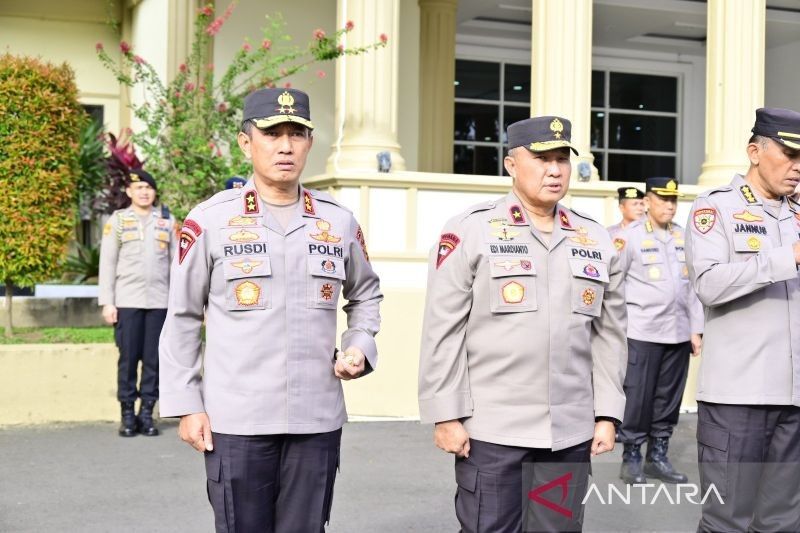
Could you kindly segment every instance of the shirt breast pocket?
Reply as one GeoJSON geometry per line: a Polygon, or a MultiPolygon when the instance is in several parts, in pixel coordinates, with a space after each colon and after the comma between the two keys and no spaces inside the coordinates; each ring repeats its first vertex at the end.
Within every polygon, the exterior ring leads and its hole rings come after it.
{"type": "Polygon", "coordinates": [[[573,278],[571,293],[571,307],[573,312],[599,318],[601,313],[604,290],[604,283],[609,282],[608,266],[605,262],[574,259],[570,259],[570,268],[573,278]]]}
{"type": "Polygon", "coordinates": [[[235,257],[224,260],[223,267],[226,286],[226,308],[230,311],[242,311],[266,309],[271,307],[271,269],[269,256],[259,256],[254,258],[244,257],[235,257]]]}
{"type": "Polygon", "coordinates": [[[770,242],[767,238],[753,234],[739,233],[735,233],[733,236],[733,245],[735,252],[745,254],[757,253],[762,250],[770,248],[770,242]]]}
{"type": "Polygon", "coordinates": [[[490,287],[491,294],[490,303],[490,309],[492,313],[512,313],[536,311],[538,307],[536,291],[536,272],[532,258],[525,256],[489,256],[490,287]]]}
{"type": "Polygon", "coordinates": [[[343,259],[323,256],[313,256],[308,258],[308,269],[309,279],[307,296],[308,308],[336,310],[343,283],[346,277],[343,259]]]}

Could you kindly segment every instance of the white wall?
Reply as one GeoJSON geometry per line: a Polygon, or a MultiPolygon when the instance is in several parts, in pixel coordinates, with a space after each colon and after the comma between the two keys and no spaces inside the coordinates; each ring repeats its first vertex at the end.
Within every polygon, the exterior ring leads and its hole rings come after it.
{"type": "Polygon", "coordinates": [[[800,34],[798,34],[798,41],[769,49],[766,52],[765,79],[765,106],[772,107],[782,107],[800,111],[800,64],[798,60],[800,56],[800,34]]]}
{"type": "MultiPolygon", "coordinates": [[[[131,42],[135,44],[133,52],[143,58],[153,67],[164,84],[168,84],[167,75],[168,41],[168,3],[161,0],[142,0],[133,11],[131,23],[131,42]]],[[[146,101],[146,96],[142,87],[138,86],[130,90],[129,97],[132,103],[140,105],[146,101]]],[[[135,132],[143,129],[142,121],[131,115],[131,127],[135,132]]],[[[157,101],[152,104],[158,105],[157,101]]]]}
{"type": "MultiPolygon", "coordinates": [[[[287,30],[295,45],[305,48],[315,29],[320,28],[329,33],[335,31],[337,2],[333,0],[297,0],[290,2],[271,0],[241,0],[231,16],[215,39],[214,52],[215,74],[219,78],[248,36],[253,47],[259,46],[263,38],[261,28],[266,25],[265,15],[281,13],[287,25],[287,30]]],[[[324,173],[327,159],[335,139],[334,122],[335,100],[335,62],[327,62],[311,66],[307,71],[295,75],[288,79],[293,87],[308,92],[310,99],[312,120],[315,126],[314,135],[314,144],[303,176],[311,176],[324,173]],[[316,75],[320,69],[327,74],[322,80],[316,75]]],[[[227,5],[228,1],[217,1],[217,12],[222,13],[227,5]]]]}

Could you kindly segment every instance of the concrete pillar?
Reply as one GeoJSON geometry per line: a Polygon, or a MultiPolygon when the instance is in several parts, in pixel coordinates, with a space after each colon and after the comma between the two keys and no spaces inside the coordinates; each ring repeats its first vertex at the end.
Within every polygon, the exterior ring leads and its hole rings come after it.
{"type": "MultiPolygon", "coordinates": [[[[173,80],[177,73],[181,64],[186,62],[190,54],[194,38],[195,23],[197,16],[197,10],[206,3],[201,0],[171,0],[168,6],[168,33],[167,66],[167,82],[173,80]]],[[[213,46],[209,46],[207,53],[207,63],[213,63],[213,46]]]]}
{"type": "Polygon", "coordinates": [[[419,171],[426,172],[452,173],[453,167],[454,104],[456,12],[459,0],[418,0],[420,11],[420,72],[419,171]]]}
{"type": "MultiPolygon", "coordinates": [[[[575,163],[588,163],[592,180],[598,180],[598,171],[593,165],[594,158],[590,151],[591,78],[592,46],[592,0],[532,0],[531,100],[531,116],[556,115],[569,119],[572,123],[572,142],[580,154],[575,163]]],[[[579,168],[577,164],[573,167],[572,180],[578,180],[579,168]]]]}
{"type": "Polygon", "coordinates": [[[755,117],[754,110],[764,104],[765,31],[766,0],[708,0],[707,17],[707,52],[705,157],[698,185],[709,187],[728,184],[734,173],[746,171],[748,166],[745,148],[755,117]]]}
{"type": "Polygon", "coordinates": [[[348,21],[354,22],[354,28],[345,38],[345,44],[349,47],[365,45],[376,42],[382,33],[388,36],[388,46],[356,56],[344,56],[336,61],[336,140],[327,163],[327,173],[352,172],[375,172],[378,168],[377,154],[386,150],[390,153],[393,171],[405,171],[405,162],[401,154],[397,136],[399,21],[400,0],[339,0],[337,7],[337,26],[344,27],[348,21]]]}

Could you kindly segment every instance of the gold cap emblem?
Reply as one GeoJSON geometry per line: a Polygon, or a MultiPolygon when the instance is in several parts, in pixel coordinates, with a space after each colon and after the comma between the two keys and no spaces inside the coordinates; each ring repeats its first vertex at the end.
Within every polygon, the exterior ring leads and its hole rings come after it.
{"type": "Polygon", "coordinates": [[[554,139],[560,139],[563,131],[564,127],[562,123],[558,118],[554,118],[550,124],[550,129],[553,133],[554,139]]]}
{"type": "Polygon", "coordinates": [[[670,180],[666,185],[666,189],[670,191],[674,191],[677,190],[678,187],[676,182],[674,181],[676,180],[670,180]]]}
{"type": "Polygon", "coordinates": [[[637,189],[633,188],[629,188],[625,190],[625,198],[633,198],[633,199],[637,198],[637,189]]]}
{"type": "Polygon", "coordinates": [[[294,102],[294,98],[288,91],[284,91],[277,99],[280,106],[277,111],[283,114],[294,114],[295,110],[293,107],[294,102]]]}

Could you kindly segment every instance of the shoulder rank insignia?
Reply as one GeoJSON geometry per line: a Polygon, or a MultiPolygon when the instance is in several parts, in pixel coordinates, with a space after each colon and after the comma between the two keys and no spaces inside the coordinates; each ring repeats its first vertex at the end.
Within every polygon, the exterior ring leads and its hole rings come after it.
{"type": "Polygon", "coordinates": [[[112,231],[112,224],[110,221],[106,223],[103,228],[103,235],[105,236],[109,235],[112,231]]]}
{"type": "Polygon", "coordinates": [[[647,220],[645,223],[645,228],[648,233],[652,233],[653,232],[653,228],[652,224],[650,220],[647,220]]]}
{"type": "Polygon", "coordinates": [[[509,208],[509,214],[513,224],[526,224],[526,219],[523,211],[520,206],[515,204],[509,208]]]}
{"type": "Polygon", "coordinates": [[[331,224],[327,221],[321,219],[316,222],[317,227],[320,231],[320,233],[309,235],[314,239],[318,241],[329,243],[337,243],[341,241],[341,237],[335,235],[330,232],[331,228],[331,224]]]}
{"type": "Polygon", "coordinates": [[[716,210],[712,208],[703,208],[695,210],[692,216],[694,227],[702,234],[708,233],[714,226],[716,219],[716,210]]]}
{"type": "Polygon", "coordinates": [[[460,242],[460,238],[456,235],[452,233],[446,233],[441,235],[438,250],[436,268],[438,269],[445,259],[450,255],[460,242]]]}
{"type": "Polygon", "coordinates": [[[248,190],[244,195],[244,210],[245,214],[255,214],[259,213],[259,202],[257,196],[256,190],[248,190]]]}
{"type": "Polygon", "coordinates": [[[740,187],[740,191],[743,196],[748,204],[754,204],[759,203],[752,191],[749,185],[744,185],[740,187]]]}
{"type": "Polygon", "coordinates": [[[763,218],[760,216],[751,213],[746,209],[739,213],[734,213],[733,216],[734,219],[741,220],[747,222],[762,222],[763,218]]]}
{"type": "Polygon", "coordinates": [[[315,215],[315,210],[312,196],[307,190],[303,190],[303,202],[304,210],[305,214],[311,215],[315,215]]]}
{"type": "Polygon", "coordinates": [[[565,211],[560,209],[558,212],[559,220],[561,224],[562,228],[569,229],[573,229],[571,225],[570,220],[565,211]]]}

